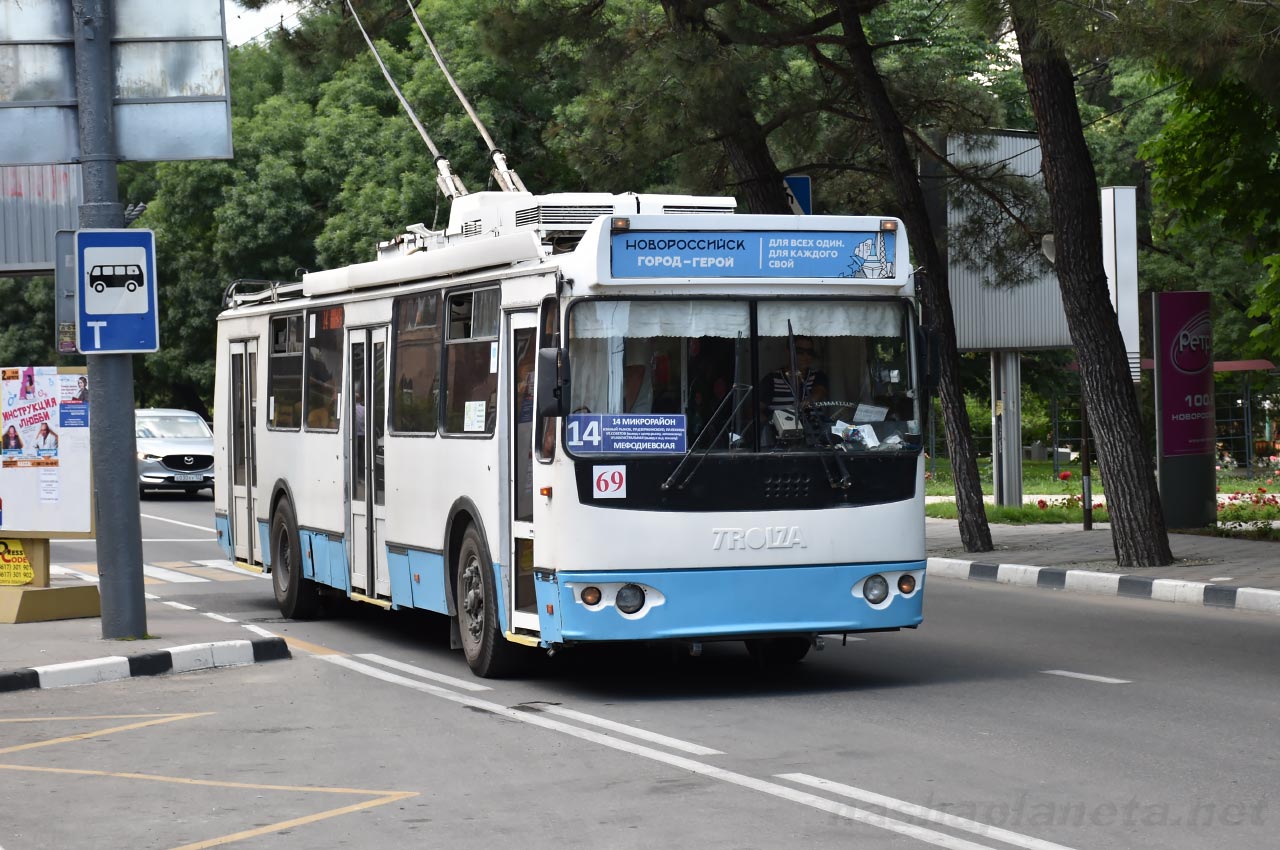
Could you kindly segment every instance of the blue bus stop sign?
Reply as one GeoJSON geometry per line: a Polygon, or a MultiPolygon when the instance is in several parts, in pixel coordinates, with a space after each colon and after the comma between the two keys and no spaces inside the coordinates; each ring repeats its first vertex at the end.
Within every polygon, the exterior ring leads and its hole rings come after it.
{"type": "Polygon", "coordinates": [[[76,349],[82,354],[145,353],[158,350],[158,302],[153,231],[138,229],[77,230],[75,247],[76,269],[76,349]]]}

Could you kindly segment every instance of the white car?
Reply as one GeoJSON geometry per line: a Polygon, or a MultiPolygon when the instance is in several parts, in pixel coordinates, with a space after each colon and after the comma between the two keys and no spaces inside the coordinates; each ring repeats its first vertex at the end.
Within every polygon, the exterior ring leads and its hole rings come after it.
{"type": "Polygon", "coordinates": [[[140,409],[135,412],[138,469],[140,495],[148,490],[180,490],[193,495],[203,488],[214,488],[214,443],[213,434],[204,420],[194,412],[175,409],[140,409]]]}

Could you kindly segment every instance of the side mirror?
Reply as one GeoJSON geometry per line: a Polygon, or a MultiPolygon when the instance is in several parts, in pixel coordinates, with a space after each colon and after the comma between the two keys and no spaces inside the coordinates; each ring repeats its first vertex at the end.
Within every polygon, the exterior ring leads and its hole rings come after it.
{"type": "Polygon", "coordinates": [[[543,348],[538,351],[536,395],[537,415],[544,417],[561,417],[567,415],[569,410],[570,365],[567,350],[556,348],[543,348]]]}

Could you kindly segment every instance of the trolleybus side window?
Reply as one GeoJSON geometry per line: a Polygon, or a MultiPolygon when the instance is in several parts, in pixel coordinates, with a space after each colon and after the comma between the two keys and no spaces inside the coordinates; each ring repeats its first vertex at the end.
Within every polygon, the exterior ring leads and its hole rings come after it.
{"type": "Polygon", "coordinates": [[[500,289],[487,289],[452,293],[448,298],[448,333],[446,349],[445,412],[444,432],[449,434],[492,435],[496,420],[500,289]]]}
{"type": "Polygon", "coordinates": [[[396,298],[394,306],[393,383],[391,431],[398,433],[435,434],[437,429],[440,385],[441,333],[440,320],[441,295],[439,291],[396,298]]]}
{"type": "Polygon", "coordinates": [[[303,322],[302,314],[288,315],[271,318],[271,336],[268,363],[268,423],[271,428],[298,430],[302,421],[303,322]]]}
{"type": "Polygon", "coordinates": [[[342,377],[342,352],[344,312],[340,305],[311,311],[307,315],[306,378],[305,417],[308,430],[336,430],[338,426],[338,398],[342,377]]]}

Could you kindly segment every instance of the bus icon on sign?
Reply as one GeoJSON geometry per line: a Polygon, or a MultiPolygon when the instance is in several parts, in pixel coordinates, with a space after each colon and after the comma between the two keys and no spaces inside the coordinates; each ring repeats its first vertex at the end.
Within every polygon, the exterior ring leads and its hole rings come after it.
{"type": "Polygon", "coordinates": [[[102,293],[109,288],[124,287],[128,292],[132,293],[143,285],[144,279],[141,267],[137,265],[95,265],[90,270],[88,285],[97,292],[102,293]]]}

